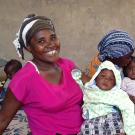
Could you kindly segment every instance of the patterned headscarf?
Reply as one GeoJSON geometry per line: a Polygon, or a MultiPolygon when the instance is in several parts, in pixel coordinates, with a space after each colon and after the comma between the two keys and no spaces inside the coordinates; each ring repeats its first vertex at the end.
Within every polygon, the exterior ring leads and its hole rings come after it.
{"type": "Polygon", "coordinates": [[[13,45],[14,43],[16,49],[19,56],[20,58],[21,56],[23,60],[24,58],[23,48],[26,48],[33,35],[37,32],[44,29],[49,29],[55,32],[55,29],[53,24],[51,20],[51,19],[48,18],[43,16],[37,16],[34,14],[32,14],[25,18],[18,32],[17,34],[16,32],[16,38],[13,42],[13,45]]]}
{"type": "Polygon", "coordinates": [[[133,40],[128,34],[129,33],[122,31],[118,30],[114,30],[112,31],[103,37],[103,39],[99,42],[98,46],[99,54],[99,59],[102,63],[107,58],[112,58],[110,59],[116,58],[120,58],[118,57],[124,56],[133,51],[134,51],[135,47],[135,44],[133,40]]]}

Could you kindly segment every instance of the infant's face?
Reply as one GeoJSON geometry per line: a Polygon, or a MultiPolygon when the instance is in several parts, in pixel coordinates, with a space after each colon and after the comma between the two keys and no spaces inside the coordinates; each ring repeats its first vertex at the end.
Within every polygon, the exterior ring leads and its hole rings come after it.
{"type": "Polygon", "coordinates": [[[128,77],[132,79],[133,80],[135,80],[135,62],[132,61],[128,66],[127,69],[127,73],[128,77]]]}
{"type": "Polygon", "coordinates": [[[115,85],[116,83],[114,74],[112,70],[104,69],[98,74],[98,76],[96,78],[96,85],[101,89],[106,91],[112,89],[115,85]]]}

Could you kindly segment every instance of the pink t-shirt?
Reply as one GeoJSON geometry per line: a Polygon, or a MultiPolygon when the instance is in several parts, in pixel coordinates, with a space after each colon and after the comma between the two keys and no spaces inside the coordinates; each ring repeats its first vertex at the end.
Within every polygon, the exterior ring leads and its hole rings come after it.
{"type": "Polygon", "coordinates": [[[32,135],[56,135],[56,133],[58,133],[64,135],[69,135],[78,133],[83,120],[82,117],[81,104],[83,95],[81,90],[78,84],[72,79],[71,74],[71,70],[75,67],[74,63],[69,60],[64,58],[60,58],[57,63],[61,68],[63,71],[63,76],[60,84],[52,84],[50,83],[41,76],[37,68],[33,63],[29,62],[16,74],[10,83],[9,86],[12,92],[19,101],[24,105],[23,107],[25,112],[26,112],[31,130],[32,131],[32,135]]]}

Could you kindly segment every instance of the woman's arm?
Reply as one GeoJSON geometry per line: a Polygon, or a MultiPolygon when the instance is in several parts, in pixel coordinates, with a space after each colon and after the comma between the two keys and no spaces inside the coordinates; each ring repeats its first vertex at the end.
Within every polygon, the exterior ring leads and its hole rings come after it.
{"type": "Polygon", "coordinates": [[[90,81],[90,77],[84,72],[82,72],[82,76],[81,79],[83,83],[84,84],[89,81],[90,81]]]}
{"type": "Polygon", "coordinates": [[[4,101],[0,110],[0,135],[2,134],[5,129],[8,125],[9,123],[12,119],[16,113],[19,108],[21,107],[21,103],[17,100],[9,88],[8,88],[6,93],[6,97],[5,97],[4,101]]]}

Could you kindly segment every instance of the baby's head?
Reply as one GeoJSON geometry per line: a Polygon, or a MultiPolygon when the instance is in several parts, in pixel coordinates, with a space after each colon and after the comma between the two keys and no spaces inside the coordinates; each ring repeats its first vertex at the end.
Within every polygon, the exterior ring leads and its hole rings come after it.
{"type": "Polygon", "coordinates": [[[132,56],[131,59],[130,63],[125,67],[123,71],[124,71],[124,73],[125,77],[129,77],[130,79],[135,80],[135,56],[132,56]]]}
{"type": "Polygon", "coordinates": [[[101,89],[106,91],[107,90],[111,90],[116,84],[116,80],[114,74],[112,70],[104,69],[102,70],[101,71],[98,75],[95,80],[96,84],[96,86],[97,86],[101,89]]]}
{"type": "Polygon", "coordinates": [[[9,61],[8,61],[4,68],[4,72],[6,73],[7,77],[7,78],[12,79],[12,78],[15,74],[16,72],[22,68],[22,63],[20,61],[13,59],[9,61]]]}
{"type": "Polygon", "coordinates": [[[92,78],[88,84],[88,87],[95,87],[95,85],[102,90],[106,90],[104,91],[110,90],[115,87],[115,88],[120,89],[121,82],[121,78],[120,71],[116,69],[115,65],[112,62],[108,61],[103,61],[105,62],[101,63],[97,70],[97,71],[92,78]]]}

